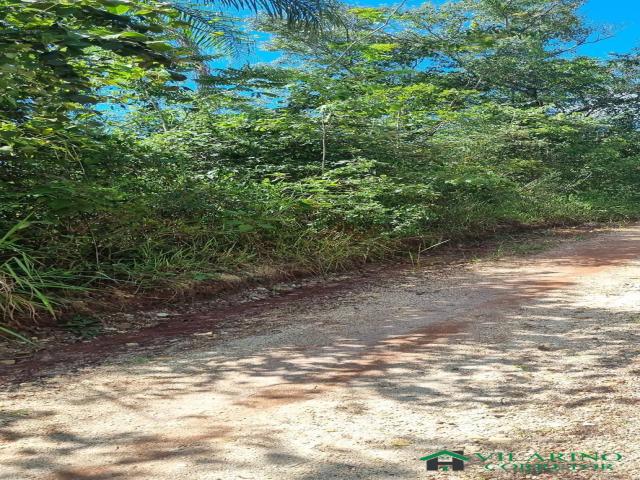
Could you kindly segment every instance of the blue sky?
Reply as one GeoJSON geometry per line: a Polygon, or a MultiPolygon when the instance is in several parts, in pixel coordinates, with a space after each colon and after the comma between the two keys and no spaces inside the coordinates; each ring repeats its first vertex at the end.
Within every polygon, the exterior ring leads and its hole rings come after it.
{"type": "MultiPolygon", "coordinates": [[[[605,58],[610,52],[625,53],[640,46],[640,0],[588,0],[582,11],[589,23],[599,25],[604,24],[609,26],[613,29],[615,36],[599,43],[585,46],[578,52],[584,55],[595,56],[605,58]]],[[[213,63],[221,67],[229,65],[237,66],[241,64],[270,61],[277,57],[277,53],[261,52],[259,48],[248,55],[244,55],[240,58],[228,58],[213,63]]],[[[399,0],[346,0],[346,3],[359,6],[395,6],[399,0]]],[[[405,5],[416,6],[424,2],[421,0],[409,0],[405,5]]],[[[445,0],[431,0],[435,3],[441,3],[445,0]]]]}
{"type": "Polygon", "coordinates": [[[636,47],[640,46],[640,6],[638,0],[589,0],[583,10],[586,17],[592,22],[610,24],[616,29],[616,34],[614,38],[605,41],[599,44],[590,46],[585,48],[582,53],[597,56],[605,56],[612,51],[618,53],[627,52],[636,47]]]}

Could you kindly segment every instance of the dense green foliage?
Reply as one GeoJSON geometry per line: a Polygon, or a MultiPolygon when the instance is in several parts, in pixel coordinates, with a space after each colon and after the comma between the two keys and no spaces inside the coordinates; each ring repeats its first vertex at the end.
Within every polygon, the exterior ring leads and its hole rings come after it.
{"type": "MultiPolygon", "coordinates": [[[[163,284],[180,288],[230,272],[255,272],[265,268],[319,272],[441,241],[515,226],[572,223],[637,216],[640,193],[639,83],[640,61],[635,54],[599,59],[577,55],[580,46],[596,39],[600,33],[587,27],[577,13],[580,0],[465,0],[407,10],[344,7],[339,20],[321,31],[296,28],[272,18],[255,26],[271,35],[270,48],[285,54],[278,64],[212,70],[189,37],[189,23],[171,6],[144,1],[86,0],[70,2],[31,1],[34,11],[22,10],[23,0],[0,0],[5,32],[0,38],[0,84],[5,91],[0,106],[0,232],[29,217],[30,227],[22,231],[22,249],[42,272],[64,272],[66,285],[94,281],[127,283],[145,288],[163,284]],[[126,105],[110,115],[109,107],[126,105]]],[[[13,281],[0,269],[0,285],[13,281]]]]}

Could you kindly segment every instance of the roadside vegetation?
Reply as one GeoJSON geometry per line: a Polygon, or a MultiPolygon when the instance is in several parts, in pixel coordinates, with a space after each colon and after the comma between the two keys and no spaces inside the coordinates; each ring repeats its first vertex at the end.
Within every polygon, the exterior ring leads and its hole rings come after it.
{"type": "Polygon", "coordinates": [[[3,332],[28,330],[39,315],[54,315],[63,299],[83,291],[115,287],[137,292],[158,288],[190,289],[196,284],[269,267],[278,271],[321,273],[432,246],[444,241],[522,227],[637,218],[640,195],[640,135],[638,131],[640,56],[637,52],[598,58],[581,55],[581,47],[611,34],[603,28],[589,26],[579,14],[580,0],[464,0],[411,8],[362,8],[313,2],[271,5],[271,12],[243,22],[212,5],[130,0],[0,0],[0,309],[3,332]],[[214,60],[245,48],[255,30],[269,35],[265,48],[281,53],[279,62],[216,69],[214,60]]]}

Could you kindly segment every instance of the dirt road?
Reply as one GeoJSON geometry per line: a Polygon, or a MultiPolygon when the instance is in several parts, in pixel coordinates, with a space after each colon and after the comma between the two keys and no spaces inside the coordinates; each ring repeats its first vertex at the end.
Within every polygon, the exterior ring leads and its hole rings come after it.
{"type": "Polygon", "coordinates": [[[640,225],[565,243],[535,256],[473,262],[464,267],[416,269],[397,274],[325,304],[309,299],[283,304],[246,320],[255,325],[255,333],[238,337],[221,335],[202,336],[194,350],[146,357],[126,357],[113,364],[94,367],[3,393],[0,417],[0,479],[149,480],[268,479],[286,480],[454,478],[458,479],[529,478],[565,478],[640,479],[639,329],[640,325],[640,225]],[[420,458],[444,449],[465,452],[465,471],[429,472],[420,458]],[[592,455],[569,462],[571,452],[592,455]]]}

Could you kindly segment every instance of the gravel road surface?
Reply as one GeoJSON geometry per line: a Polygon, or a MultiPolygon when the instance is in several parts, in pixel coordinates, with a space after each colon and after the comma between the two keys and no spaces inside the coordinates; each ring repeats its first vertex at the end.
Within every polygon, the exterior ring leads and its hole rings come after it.
{"type": "Polygon", "coordinates": [[[640,341],[640,226],[631,226],[565,242],[542,253],[515,258],[487,259],[461,266],[418,268],[399,272],[327,302],[310,297],[244,318],[255,327],[253,333],[240,335],[203,334],[190,349],[168,347],[162,354],[123,356],[120,360],[20,386],[1,394],[0,419],[0,480],[44,479],[69,480],[136,479],[163,480],[264,479],[285,480],[458,478],[463,479],[526,478],[640,479],[640,341]],[[467,459],[464,471],[429,472],[420,458],[444,449],[463,452],[467,459]],[[570,453],[599,455],[570,461],[570,453]]]}

